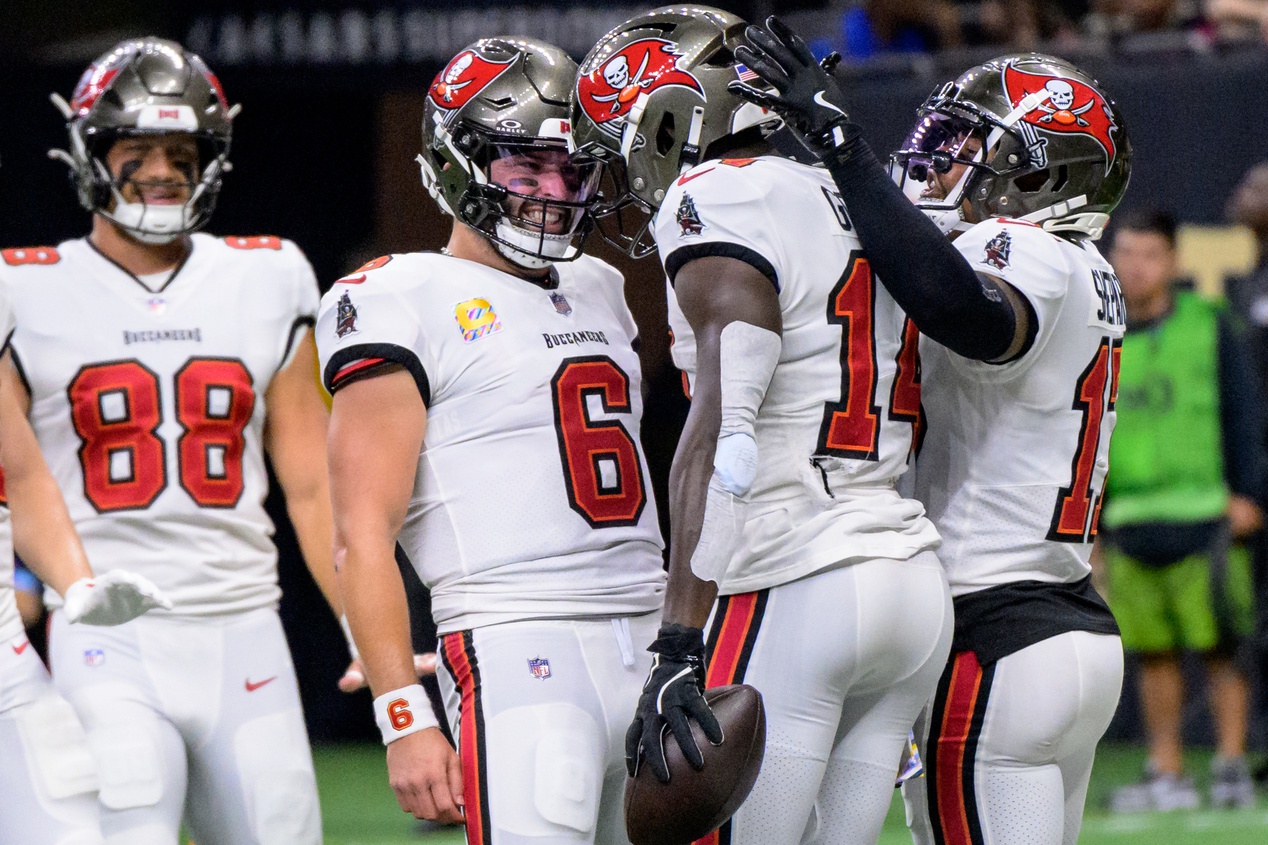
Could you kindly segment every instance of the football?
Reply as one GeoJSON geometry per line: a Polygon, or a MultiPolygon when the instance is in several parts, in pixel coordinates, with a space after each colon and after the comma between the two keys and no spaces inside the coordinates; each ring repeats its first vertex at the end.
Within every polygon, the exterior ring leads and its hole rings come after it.
{"type": "Polygon", "coordinates": [[[716,829],[734,814],[751,790],[761,766],[765,745],[765,716],[761,695],[753,686],[731,685],[706,690],[704,695],[723,730],[724,741],[718,746],[711,745],[695,721],[691,723],[693,734],[704,758],[704,768],[698,772],[692,768],[671,736],[665,736],[666,759],[671,779],[663,785],[647,766],[641,766],[636,776],[627,780],[624,798],[625,823],[632,845],[686,845],[716,829]]]}

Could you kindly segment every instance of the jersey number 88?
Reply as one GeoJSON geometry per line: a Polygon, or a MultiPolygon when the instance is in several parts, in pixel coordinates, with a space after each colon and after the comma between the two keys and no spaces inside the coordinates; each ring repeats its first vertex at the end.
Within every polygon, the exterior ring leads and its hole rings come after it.
{"type": "MultiPolygon", "coordinates": [[[[67,387],[72,421],[82,444],[78,452],[83,470],[85,497],[99,513],[149,508],[167,485],[166,444],[158,432],[163,416],[159,376],[134,359],[84,366],[67,387]]],[[[173,378],[175,415],[183,430],[175,443],[180,485],[200,507],[233,508],[244,490],[243,471],[244,431],[254,411],[255,397],[251,375],[241,360],[225,358],[190,358],[173,378]]]]}

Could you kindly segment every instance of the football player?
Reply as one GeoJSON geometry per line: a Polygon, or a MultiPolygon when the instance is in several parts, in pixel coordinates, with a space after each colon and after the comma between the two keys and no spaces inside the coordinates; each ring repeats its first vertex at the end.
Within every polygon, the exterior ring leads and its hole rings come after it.
{"type": "Polygon", "coordinates": [[[1118,280],[1094,245],[1129,182],[1131,150],[1121,114],[1098,83],[1064,60],[1033,54],[1003,56],[972,69],[935,90],[887,174],[849,119],[841,87],[790,30],[772,18],[765,29],[752,28],[737,55],[777,90],[776,95],[749,87],[745,95],[782,113],[822,155],[880,278],[920,329],[921,394],[929,425],[917,462],[915,490],[944,539],[939,554],[947,570],[955,605],[955,641],[925,723],[927,778],[903,785],[917,843],[1073,843],[1077,840],[1094,751],[1116,708],[1124,666],[1117,624],[1091,583],[1089,559],[1107,466],[1125,311],[1118,280]]]}
{"type": "Polygon", "coordinates": [[[258,842],[318,843],[321,837],[316,787],[295,677],[277,611],[276,555],[263,502],[268,487],[263,452],[268,449],[309,567],[335,605],[328,484],[322,453],[327,415],[313,376],[317,355],[311,334],[318,298],[313,272],[295,244],[270,236],[218,238],[196,232],[212,213],[227,163],[233,114],[218,81],[201,59],[171,41],[149,38],[122,42],[87,68],[69,104],[55,96],[68,121],[70,148],[53,154],[69,164],[80,202],[93,215],[90,234],[56,246],[4,250],[0,273],[12,292],[18,327],[13,339],[16,388],[94,566],[105,574],[125,565],[149,576],[172,599],[172,608],[108,630],[69,625],[66,609],[52,613],[50,654],[57,687],[80,714],[99,770],[102,831],[109,843],[172,845],[183,823],[200,845],[258,842]]]}
{"type": "Polygon", "coordinates": [[[671,471],[670,581],[662,627],[651,647],[654,662],[626,740],[629,771],[645,765],[667,781],[663,744],[676,741],[697,768],[704,762],[687,723],[695,718],[713,743],[723,739],[701,696],[702,687],[744,682],[764,696],[767,724],[765,759],[752,793],[731,821],[708,840],[737,843],[874,842],[883,824],[909,728],[932,693],[951,644],[951,596],[935,553],[938,536],[920,504],[895,492],[919,429],[917,332],[876,277],[839,194],[826,171],[785,157],[773,145],[780,118],[737,97],[727,86],[751,75],[732,55],[743,42],[744,23],[731,14],[703,7],[667,7],[633,18],[604,37],[583,62],[577,84],[573,126],[578,147],[622,158],[630,205],[655,212],[654,238],[668,276],[674,360],[687,374],[693,402],[671,471]]]}
{"type": "Polygon", "coordinates": [[[578,252],[600,176],[598,163],[569,155],[568,100],[577,65],[560,50],[530,38],[480,39],[453,57],[428,90],[423,122],[422,181],[454,224],[444,251],[384,256],[336,282],[323,301],[317,329],[324,381],[334,395],[329,449],[340,586],[373,692],[393,789],[402,808],[418,817],[465,824],[469,843],[558,842],[624,843],[622,734],[650,660],[633,645],[653,636],[664,590],[660,535],[639,436],[642,396],[635,326],[624,300],[622,278],[612,267],[578,252]],[[397,543],[431,593],[444,670],[438,676],[458,754],[448,745],[411,670],[407,608],[394,553],[397,543]]]}
{"type": "MultiPolygon", "coordinates": [[[[70,624],[119,625],[155,607],[170,608],[171,603],[149,580],[121,568],[94,577],[59,490],[42,457],[12,380],[0,380],[0,465],[4,466],[3,496],[0,500],[0,639],[7,647],[0,650],[0,759],[0,794],[5,795],[6,809],[0,816],[0,842],[86,844],[101,843],[95,796],[97,779],[84,731],[74,711],[54,689],[44,665],[29,643],[15,602],[13,546],[17,545],[31,569],[64,600],[64,613],[70,624]]],[[[0,332],[6,340],[0,367],[12,368],[7,342],[13,331],[13,312],[7,296],[0,289],[0,332]]]]}

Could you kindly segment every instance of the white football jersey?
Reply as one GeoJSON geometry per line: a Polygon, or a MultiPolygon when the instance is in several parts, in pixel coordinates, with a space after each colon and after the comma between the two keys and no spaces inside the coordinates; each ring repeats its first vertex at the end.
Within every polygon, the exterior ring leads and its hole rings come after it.
{"type": "MultiPolygon", "coordinates": [[[[275,604],[279,596],[271,523],[262,505],[268,486],[262,444],[267,389],[314,320],[319,296],[311,267],[295,244],[275,237],[216,237],[195,233],[190,254],[159,291],[153,292],[82,238],[55,247],[4,250],[0,276],[7,281],[19,326],[12,348],[31,397],[30,421],[97,574],[122,566],[151,578],[174,602],[173,614],[200,615],[241,611],[275,604]]],[[[49,590],[45,598],[57,604],[61,599],[49,590]]]]}
{"type": "Polygon", "coordinates": [[[481,264],[440,254],[416,253],[379,258],[335,284],[323,300],[316,331],[324,381],[332,391],[382,360],[401,364],[414,376],[427,408],[427,425],[413,493],[399,543],[432,594],[432,612],[440,633],[527,619],[648,613],[661,607],[664,585],[662,549],[653,494],[639,437],[642,408],[641,373],[633,346],[637,330],[624,300],[622,276],[610,266],[590,257],[556,265],[558,287],[549,290],[481,264]]]}
{"type": "MultiPolygon", "coordinates": [[[[14,562],[12,544],[12,532],[9,510],[3,487],[3,475],[0,473],[0,642],[6,642],[23,634],[24,629],[17,608],[14,595],[14,562]]],[[[0,355],[8,348],[15,328],[13,309],[6,287],[0,279],[0,343],[0,355]]]]}
{"type": "Polygon", "coordinates": [[[1076,244],[1024,222],[996,218],[976,225],[954,243],[976,271],[1002,278],[1026,296],[1039,320],[1034,344],[1021,358],[1001,366],[962,358],[925,337],[921,341],[923,393],[929,428],[917,462],[915,489],[944,538],[940,554],[955,596],[1017,580],[1071,583],[1087,576],[1106,472],[1125,314],[1117,277],[1090,240],[1076,244]]]}
{"type": "MultiPolygon", "coordinates": [[[[832,179],[824,169],[774,157],[705,162],[680,177],[670,188],[655,221],[657,246],[671,277],[686,260],[713,255],[740,258],[765,273],[778,290],[783,322],[781,357],[755,423],[759,460],[743,534],[720,586],[722,594],[750,592],[790,581],[848,559],[906,558],[937,545],[937,534],[917,501],[902,498],[893,487],[906,468],[919,418],[918,334],[872,272],[832,179]]],[[[695,371],[695,341],[671,288],[668,298],[674,362],[692,381],[695,371]]]]}

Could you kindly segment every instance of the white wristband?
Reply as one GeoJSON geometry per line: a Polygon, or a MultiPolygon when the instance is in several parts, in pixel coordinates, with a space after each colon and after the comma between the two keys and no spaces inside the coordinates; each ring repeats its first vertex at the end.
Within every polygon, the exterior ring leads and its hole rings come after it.
{"type": "Polygon", "coordinates": [[[421,684],[415,684],[386,693],[375,698],[373,704],[376,721],[381,731],[384,746],[407,735],[439,725],[426,692],[421,684]]]}
{"type": "Polygon", "coordinates": [[[359,653],[352,635],[351,629],[346,615],[339,616],[339,623],[345,637],[351,659],[355,660],[359,658],[359,653]]]}

